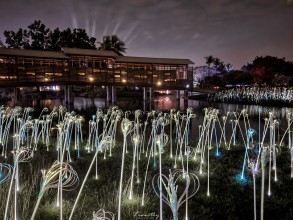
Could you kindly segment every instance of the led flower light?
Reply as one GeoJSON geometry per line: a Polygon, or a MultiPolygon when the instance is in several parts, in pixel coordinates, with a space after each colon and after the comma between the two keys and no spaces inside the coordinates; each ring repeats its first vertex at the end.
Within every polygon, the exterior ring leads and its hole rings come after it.
{"type": "Polygon", "coordinates": [[[157,174],[153,177],[152,185],[155,192],[157,196],[160,196],[160,190],[161,181],[164,187],[164,193],[162,193],[162,200],[171,208],[174,220],[178,220],[178,211],[180,207],[186,200],[186,195],[188,192],[188,198],[190,198],[194,196],[198,190],[200,185],[198,177],[193,173],[189,172],[187,176],[186,173],[181,170],[174,170],[172,173],[170,169],[170,173],[169,176],[168,176],[157,174]],[[186,180],[184,181],[181,195],[179,195],[180,181],[178,180],[182,179],[186,180]]]}
{"type": "MultiPolygon", "coordinates": [[[[91,170],[93,165],[95,161],[99,151],[96,151],[91,162],[91,163],[85,176],[79,191],[73,207],[70,214],[69,219],[69,220],[72,219],[73,215],[74,212],[78,202],[81,194],[86,182],[91,170]]],[[[109,136],[105,136],[107,137],[103,137],[103,139],[101,141],[99,147],[98,145],[98,149],[102,148],[102,145],[107,144],[108,144],[113,141],[112,140],[109,136]]]]}
{"type": "Polygon", "coordinates": [[[246,160],[248,152],[249,145],[253,135],[256,133],[254,129],[249,129],[247,132],[247,141],[245,149],[245,153],[244,157],[242,170],[241,175],[241,179],[244,179],[245,178],[244,173],[246,164],[246,160]]]}
{"type": "Polygon", "coordinates": [[[4,163],[0,163],[0,185],[6,182],[11,176],[13,171],[13,167],[9,164],[4,163]]]}
{"type": "Polygon", "coordinates": [[[21,107],[17,106],[14,108],[7,108],[5,113],[3,114],[4,118],[3,120],[3,124],[1,124],[1,131],[2,131],[1,135],[2,153],[2,157],[3,155],[6,159],[7,157],[7,149],[8,139],[10,132],[10,131],[13,126],[13,136],[16,132],[17,128],[16,123],[17,125],[17,121],[20,116],[22,109],[21,107]]]}
{"type": "Polygon", "coordinates": [[[101,209],[96,212],[93,212],[93,219],[91,220],[114,220],[115,218],[115,214],[109,211],[105,211],[104,209],[101,209]]]}
{"type": "Polygon", "coordinates": [[[19,148],[21,149],[17,149],[13,151],[12,150],[13,155],[14,165],[9,188],[6,203],[4,218],[4,220],[6,220],[8,216],[9,203],[10,201],[11,194],[13,183],[14,181],[14,194],[15,192],[14,200],[15,198],[14,205],[14,218],[17,219],[17,194],[19,190],[19,167],[18,169],[19,163],[26,162],[30,161],[32,159],[33,155],[33,151],[30,149],[23,147],[19,148]]]}
{"type": "Polygon", "coordinates": [[[127,136],[131,133],[133,128],[133,124],[129,119],[125,118],[124,118],[121,123],[121,127],[123,135],[124,140],[123,143],[122,159],[121,166],[121,170],[119,187],[119,191],[118,206],[118,220],[122,219],[121,218],[121,211],[122,193],[122,184],[123,180],[124,164],[126,150],[127,140],[127,136]]]}
{"type": "Polygon", "coordinates": [[[262,175],[262,179],[261,184],[262,182],[261,189],[261,220],[263,220],[264,214],[264,192],[265,176],[265,167],[268,160],[268,155],[269,147],[264,147],[263,145],[261,155],[261,165],[262,175]]]}
{"type": "MultiPolygon", "coordinates": [[[[75,190],[79,183],[79,179],[77,174],[75,170],[72,167],[72,166],[67,163],[62,162],[64,163],[61,164],[57,161],[55,161],[49,169],[50,170],[42,170],[42,182],[41,187],[36,205],[35,206],[31,219],[32,220],[34,219],[39,205],[42,198],[45,192],[49,189],[54,188],[59,188],[61,184],[62,186],[62,190],[67,191],[75,190]],[[61,183],[59,176],[61,172],[62,174],[61,183]]],[[[62,216],[59,217],[62,219],[62,216]]],[[[62,210],[61,213],[62,215],[62,210]]]]}
{"type": "Polygon", "coordinates": [[[141,141],[141,135],[137,134],[138,135],[133,135],[133,136],[132,140],[134,144],[133,151],[133,157],[132,168],[130,184],[130,189],[128,198],[131,200],[133,196],[133,187],[134,173],[135,167],[137,170],[137,181],[139,184],[139,175],[138,170],[139,172],[138,161],[138,146],[141,141]]]}
{"type": "MultiPolygon", "coordinates": [[[[169,139],[168,135],[164,133],[161,133],[161,134],[157,136],[157,142],[156,140],[159,150],[159,187],[160,205],[160,219],[162,219],[162,214],[163,204],[162,206],[163,198],[163,193],[162,186],[163,182],[162,177],[162,157],[163,147],[168,143],[169,139]]],[[[161,132],[165,131],[164,130],[163,128],[161,132]]]]}

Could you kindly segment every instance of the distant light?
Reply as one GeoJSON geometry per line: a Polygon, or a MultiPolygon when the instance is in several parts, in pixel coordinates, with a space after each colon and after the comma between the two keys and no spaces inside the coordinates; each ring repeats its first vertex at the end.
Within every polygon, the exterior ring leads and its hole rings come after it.
{"type": "Polygon", "coordinates": [[[122,82],[125,83],[127,82],[126,79],[123,79],[122,82]]]}
{"type": "Polygon", "coordinates": [[[162,85],[162,82],[158,81],[157,85],[160,86],[162,85]]]}
{"type": "Polygon", "coordinates": [[[50,80],[47,78],[45,78],[46,83],[48,81],[50,80]]]}
{"type": "Polygon", "coordinates": [[[187,83],[186,88],[189,88],[191,86],[188,84],[187,83]]]}
{"type": "Polygon", "coordinates": [[[94,81],[94,78],[93,77],[89,77],[89,81],[92,82],[94,81]]]}

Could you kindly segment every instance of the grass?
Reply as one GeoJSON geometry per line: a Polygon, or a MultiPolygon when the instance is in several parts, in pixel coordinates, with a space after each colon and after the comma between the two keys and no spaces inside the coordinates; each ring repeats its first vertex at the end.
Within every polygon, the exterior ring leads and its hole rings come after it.
{"type": "MultiPolygon", "coordinates": [[[[206,172],[202,175],[198,175],[200,182],[200,188],[196,195],[189,200],[189,219],[253,219],[253,185],[251,176],[247,175],[249,181],[241,184],[235,180],[235,176],[241,172],[244,152],[243,146],[237,146],[228,151],[222,148],[220,157],[215,156],[215,147],[210,151],[210,197],[207,197],[207,177],[206,172]]],[[[118,190],[120,175],[122,145],[121,136],[113,151],[113,156],[104,160],[102,155],[98,155],[98,180],[94,179],[95,169],[92,169],[91,174],[86,184],[80,199],[73,219],[92,219],[92,213],[102,208],[117,214],[118,190]]],[[[31,162],[19,164],[21,190],[18,196],[19,218],[24,219],[29,219],[34,208],[40,188],[41,174],[40,169],[49,168],[58,156],[54,146],[50,146],[49,153],[44,146],[40,146],[31,162]]],[[[132,161],[132,153],[127,153],[125,160],[125,167],[123,184],[122,219],[135,219],[134,215],[138,212],[144,214],[152,213],[159,214],[159,199],[152,188],[152,177],[159,172],[158,167],[153,167],[153,157],[150,165],[147,181],[145,206],[141,206],[141,199],[144,174],[147,162],[147,157],[141,157],[139,167],[141,183],[134,185],[134,197],[131,201],[127,199],[129,181],[131,173],[132,161]]],[[[293,196],[293,181],[290,177],[290,155],[288,149],[283,149],[277,158],[278,174],[278,182],[272,182],[272,197],[265,196],[265,219],[292,219],[293,196]]],[[[37,213],[36,219],[59,219],[59,210],[56,206],[57,189],[50,189],[45,193],[37,213]]],[[[76,157],[76,152],[72,152],[73,160],[71,164],[78,174],[81,183],[92,159],[93,155],[82,150],[80,159],[76,157]]],[[[63,218],[68,219],[79,188],[63,193],[64,198],[63,205],[63,218]]],[[[163,174],[168,175],[169,169],[173,167],[174,161],[169,158],[169,146],[167,145],[163,155],[163,174]]],[[[261,176],[257,176],[257,213],[260,217],[260,198],[261,176]]],[[[9,181],[1,185],[0,192],[1,201],[6,201],[9,184],[9,181]]],[[[189,164],[189,171],[198,174],[199,164],[191,160],[189,164]]],[[[164,204],[164,219],[172,219],[172,214],[170,208],[164,204]]],[[[184,218],[185,203],[179,210],[179,220],[184,218]]],[[[12,210],[13,200],[12,195],[9,217],[13,216],[12,210]]],[[[0,202],[0,210],[5,210],[5,202],[0,202]]],[[[0,211],[0,219],[3,219],[4,211],[0,211]]],[[[12,160],[11,154],[7,161],[11,164],[12,160]]],[[[130,141],[127,149],[131,149],[130,141]]],[[[267,187],[268,176],[266,176],[266,185],[267,187]]]]}

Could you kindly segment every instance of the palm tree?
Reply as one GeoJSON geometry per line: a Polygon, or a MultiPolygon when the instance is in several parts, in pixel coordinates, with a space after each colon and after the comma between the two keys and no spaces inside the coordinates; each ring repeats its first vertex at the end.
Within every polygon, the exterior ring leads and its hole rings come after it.
{"type": "Polygon", "coordinates": [[[121,40],[115,35],[111,35],[113,36],[104,36],[103,38],[103,42],[99,42],[100,44],[99,50],[110,50],[115,52],[119,55],[122,56],[123,54],[121,53],[126,53],[126,50],[125,43],[121,40]]]}
{"type": "Polygon", "coordinates": [[[209,55],[210,56],[205,57],[206,61],[206,63],[210,68],[210,66],[214,61],[215,58],[213,56],[209,55]]]}
{"type": "Polygon", "coordinates": [[[220,65],[222,63],[219,58],[214,58],[213,61],[215,67],[216,65],[216,67],[220,65]]]}
{"type": "Polygon", "coordinates": [[[212,56],[210,55],[206,57],[205,56],[206,62],[206,63],[208,66],[208,76],[212,75],[211,74],[211,72],[210,65],[214,62],[215,58],[212,56]]]}

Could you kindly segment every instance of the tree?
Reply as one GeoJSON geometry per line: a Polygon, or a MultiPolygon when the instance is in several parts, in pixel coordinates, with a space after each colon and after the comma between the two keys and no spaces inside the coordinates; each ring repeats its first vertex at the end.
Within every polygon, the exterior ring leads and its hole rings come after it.
{"type": "Polygon", "coordinates": [[[108,50],[113,51],[120,55],[124,55],[122,54],[127,52],[126,51],[125,43],[121,40],[115,35],[111,35],[113,36],[104,36],[103,38],[103,42],[99,42],[100,44],[99,50],[108,50]]]}
{"type": "Polygon", "coordinates": [[[223,64],[223,62],[221,62],[219,58],[213,58],[213,63],[216,67],[220,65],[221,64],[223,64]]]}
{"type": "Polygon", "coordinates": [[[251,64],[248,64],[248,69],[253,76],[255,84],[256,83],[261,84],[265,83],[269,85],[271,85],[276,74],[287,76],[291,76],[291,75],[293,71],[293,63],[291,62],[285,61],[285,58],[280,58],[271,56],[267,56],[261,57],[263,56],[259,57],[256,57],[251,64]]]}
{"type": "Polygon", "coordinates": [[[59,28],[57,28],[53,31],[51,31],[49,32],[48,43],[48,48],[46,49],[56,51],[60,51],[60,50],[62,47],[61,30],[60,32],[59,28]]]}
{"type": "Polygon", "coordinates": [[[290,77],[284,76],[285,75],[281,75],[277,73],[274,75],[273,81],[272,79],[272,83],[276,86],[281,86],[288,85],[290,81],[290,77]]]}
{"type": "Polygon", "coordinates": [[[236,70],[238,71],[232,71],[228,73],[223,76],[223,80],[226,85],[230,84],[235,85],[250,85],[254,83],[253,78],[251,74],[242,71],[236,70]]]}
{"type": "Polygon", "coordinates": [[[215,65],[215,66],[217,70],[218,71],[222,73],[226,72],[225,65],[224,63],[220,61],[218,65],[215,65]]]}
{"type": "Polygon", "coordinates": [[[86,29],[82,29],[78,28],[80,29],[73,29],[72,36],[72,43],[75,47],[79,48],[90,49],[96,49],[95,43],[96,39],[96,38],[91,37],[91,38],[88,36],[85,30],[86,29]]]}
{"type": "Polygon", "coordinates": [[[74,46],[73,41],[73,37],[72,32],[70,28],[68,28],[64,30],[60,33],[60,47],[66,47],[73,48],[74,46]]]}
{"type": "Polygon", "coordinates": [[[45,28],[47,27],[39,20],[38,21],[34,21],[34,23],[28,26],[29,31],[28,32],[31,41],[30,48],[30,49],[41,50],[43,50],[48,49],[49,45],[48,46],[49,36],[49,32],[50,32],[49,28],[45,28]]]}
{"type": "Polygon", "coordinates": [[[62,31],[57,28],[52,31],[48,28],[40,21],[34,21],[34,23],[28,26],[28,30],[24,29],[20,29],[16,32],[12,31],[4,31],[4,36],[6,37],[6,41],[7,47],[12,48],[28,49],[45,50],[49,50],[60,51],[62,47],[78,48],[89,49],[96,49],[95,43],[96,39],[88,36],[88,35],[84,29],[72,29],[68,28],[62,31]]]}
{"type": "Polygon", "coordinates": [[[206,63],[210,68],[210,66],[214,61],[214,57],[210,55],[204,58],[206,59],[206,63]]]}
{"type": "Polygon", "coordinates": [[[204,86],[202,87],[213,88],[214,86],[223,87],[224,85],[224,83],[222,79],[219,75],[214,75],[212,76],[208,76],[204,78],[205,79],[201,81],[201,84],[204,86]]]}
{"type": "Polygon", "coordinates": [[[6,38],[5,42],[9,48],[30,49],[28,48],[30,48],[28,32],[27,30],[24,30],[20,28],[17,32],[11,31],[4,31],[4,35],[6,38]]]}

